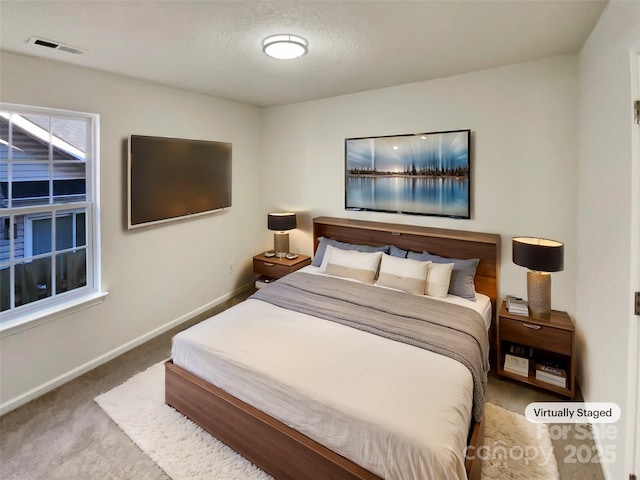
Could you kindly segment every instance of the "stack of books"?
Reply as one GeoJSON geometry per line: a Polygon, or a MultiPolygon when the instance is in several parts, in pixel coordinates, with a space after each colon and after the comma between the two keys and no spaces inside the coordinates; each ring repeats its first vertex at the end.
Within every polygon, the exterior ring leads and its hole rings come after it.
{"type": "Polygon", "coordinates": [[[505,354],[504,369],[505,371],[526,377],[528,377],[529,371],[529,357],[533,353],[531,348],[516,344],[511,344],[509,347],[509,353],[505,354]]]}
{"type": "Polygon", "coordinates": [[[504,370],[508,372],[526,377],[528,377],[529,365],[529,359],[525,358],[507,354],[505,356],[504,370]]]}
{"type": "Polygon", "coordinates": [[[567,377],[566,372],[564,369],[543,364],[544,363],[536,363],[536,379],[562,388],[567,388],[567,377]]]}
{"type": "Polygon", "coordinates": [[[514,296],[508,295],[506,299],[506,306],[509,313],[525,316],[528,316],[529,312],[528,311],[528,306],[527,302],[520,298],[514,296]]]}

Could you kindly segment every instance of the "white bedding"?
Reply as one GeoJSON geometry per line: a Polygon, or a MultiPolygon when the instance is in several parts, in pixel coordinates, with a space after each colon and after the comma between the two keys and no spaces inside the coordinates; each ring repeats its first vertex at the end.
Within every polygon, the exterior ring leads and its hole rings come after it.
{"type": "Polygon", "coordinates": [[[250,299],[175,336],[173,340],[172,355],[174,363],[274,417],[383,478],[403,480],[416,479],[465,479],[464,453],[471,416],[473,389],[472,376],[463,365],[447,357],[314,317],[280,308],[259,300],[250,299]]]}

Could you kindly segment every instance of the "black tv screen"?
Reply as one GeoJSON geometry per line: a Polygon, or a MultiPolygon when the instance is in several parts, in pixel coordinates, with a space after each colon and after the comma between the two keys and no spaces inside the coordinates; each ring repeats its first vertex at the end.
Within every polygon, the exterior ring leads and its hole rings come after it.
{"type": "Polygon", "coordinates": [[[231,206],[232,162],[232,143],[135,135],[131,135],[129,140],[128,213],[128,227],[133,228],[176,219],[208,213],[231,206]]]}

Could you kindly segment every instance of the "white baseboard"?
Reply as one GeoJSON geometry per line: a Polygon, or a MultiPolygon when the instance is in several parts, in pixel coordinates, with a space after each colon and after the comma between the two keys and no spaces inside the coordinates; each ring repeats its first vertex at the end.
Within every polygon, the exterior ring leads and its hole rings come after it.
{"type": "Polygon", "coordinates": [[[204,305],[173,320],[151,331],[81,365],[26,392],[5,402],[0,405],[0,416],[5,414],[54,389],[80,376],[132,349],[216,306],[251,287],[253,284],[247,284],[204,305]]]}

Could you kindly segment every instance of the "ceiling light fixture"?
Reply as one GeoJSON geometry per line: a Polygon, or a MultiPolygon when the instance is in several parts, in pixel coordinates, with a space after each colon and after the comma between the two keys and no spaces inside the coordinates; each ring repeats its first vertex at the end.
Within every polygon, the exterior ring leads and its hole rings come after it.
{"type": "Polygon", "coordinates": [[[262,43],[264,53],[273,58],[280,59],[294,59],[303,56],[308,52],[308,44],[307,40],[299,36],[286,34],[279,34],[270,36],[264,39],[262,43]]]}

